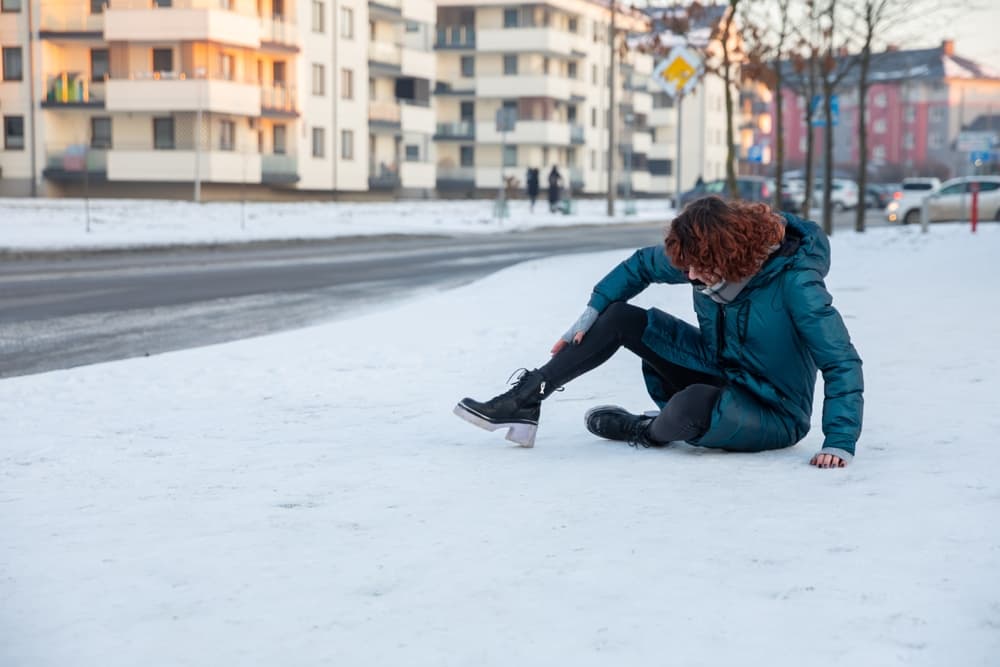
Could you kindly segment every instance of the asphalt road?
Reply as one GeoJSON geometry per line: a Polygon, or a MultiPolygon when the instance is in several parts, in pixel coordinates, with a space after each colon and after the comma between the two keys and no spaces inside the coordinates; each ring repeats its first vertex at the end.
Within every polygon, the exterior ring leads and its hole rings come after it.
{"type": "MultiPolygon", "coordinates": [[[[422,292],[458,286],[519,262],[551,255],[623,249],[623,259],[630,249],[661,242],[663,222],[658,224],[565,228],[486,236],[369,238],[292,244],[262,244],[224,248],[82,254],[76,256],[8,258],[0,263],[0,378],[159,353],[254,336],[358,314],[422,292]]],[[[840,215],[835,228],[850,228],[854,223],[849,213],[840,215]]],[[[582,299],[589,286],[581,286],[582,299]]]]}

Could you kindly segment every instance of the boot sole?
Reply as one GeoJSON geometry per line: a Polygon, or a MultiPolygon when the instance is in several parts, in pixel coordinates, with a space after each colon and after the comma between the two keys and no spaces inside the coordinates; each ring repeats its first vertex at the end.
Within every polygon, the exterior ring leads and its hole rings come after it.
{"type": "Polygon", "coordinates": [[[454,414],[465,421],[478,427],[491,432],[505,428],[509,429],[505,436],[507,440],[515,443],[524,448],[533,448],[537,429],[537,424],[517,422],[493,422],[459,402],[453,410],[454,414]]]}

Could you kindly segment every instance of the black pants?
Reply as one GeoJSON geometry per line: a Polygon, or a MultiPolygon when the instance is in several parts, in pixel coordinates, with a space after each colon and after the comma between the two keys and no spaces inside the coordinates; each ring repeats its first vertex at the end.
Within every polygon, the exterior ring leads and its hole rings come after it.
{"type": "Polygon", "coordinates": [[[642,342],[642,336],[647,324],[647,310],[621,302],[617,302],[610,305],[586,334],[579,345],[571,343],[539,369],[551,387],[561,386],[604,363],[621,347],[625,347],[643,359],[661,377],[669,402],[650,426],[650,435],[655,441],[664,442],[695,439],[708,429],[712,410],[720,393],[722,378],[684,367],[665,360],[642,342]]]}

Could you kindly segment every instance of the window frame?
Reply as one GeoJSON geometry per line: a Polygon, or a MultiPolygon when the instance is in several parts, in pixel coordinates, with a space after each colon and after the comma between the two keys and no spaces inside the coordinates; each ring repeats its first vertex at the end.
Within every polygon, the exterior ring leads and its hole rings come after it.
{"type": "Polygon", "coordinates": [[[174,52],[172,48],[168,47],[165,48],[155,47],[151,49],[151,70],[154,74],[161,73],[174,73],[174,52]],[[160,55],[161,57],[165,54],[169,54],[169,69],[157,68],[157,56],[160,55]]]}
{"type": "Polygon", "coordinates": [[[5,46],[0,51],[0,66],[2,66],[2,81],[24,81],[24,56],[22,46],[13,46],[9,47],[5,46]],[[17,76],[8,76],[8,54],[13,54],[17,53],[17,76]]]}
{"type": "Polygon", "coordinates": [[[473,78],[475,75],[475,57],[472,55],[462,55],[460,58],[460,73],[463,78],[473,78]],[[467,62],[469,65],[468,72],[466,66],[467,62]]]}
{"type": "Polygon", "coordinates": [[[311,131],[312,153],[312,158],[325,158],[325,127],[313,127],[311,131]]]}
{"type": "Polygon", "coordinates": [[[518,65],[519,63],[518,54],[503,54],[503,76],[518,76],[518,65]],[[512,64],[512,68],[508,66],[512,64]]]}
{"type": "Polygon", "coordinates": [[[236,124],[233,120],[225,119],[221,119],[219,127],[219,150],[233,152],[236,148],[236,124]]]}
{"type": "Polygon", "coordinates": [[[167,117],[155,117],[152,119],[153,137],[153,150],[176,150],[176,126],[175,119],[171,116],[167,117]],[[160,140],[161,136],[159,129],[165,127],[168,122],[170,130],[169,135],[169,145],[161,144],[160,140]]]}
{"type": "Polygon", "coordinates": [[[5,4],[8,0],[2,0],[0,3],[0,13],[21,13],[23,9],[23,4],[24,4],[22,0],[17,0],[17,7],[13,9],[8,8],[5,4]]]}
{"type": "Polygon", "coordinates": [[[90,78],[91,82],[102,82],[109,78],[110,78],[110,56],[109,49],[105,48],[90,48],[90,78]],[[105,60],[105,69],[103,75],[99,77],[95,75],[95,54],[103,52],[105,60]]]}
{"type": "Polygon", "coordinates": [[[354,13],[353,8],[341,6],[341,14],[340,37],[344,39],[354,40],[354,13]]]}
{"type": "Polygon", "coordinates": [[[471,144],[466,145],[460,145],[459,163],[460,167],[475,167],[475,145],[471,144]],[[468,161],[466,161],[466,155],[468,155],[468,161]]]}
{"type": "Polygon", "coordinates": [[[345,100],[354,100],[354,92],[353,77],[354,71],[349,68],[341,68],[341,75],[340,85],[341,91],[340,99],[345,100]]]}
{"type": "Polygon", "coordinates": [[[347,129],[341,129],[341,149],[340,154],[341,160],[350,161],[354,161],[354,134],[353,130],[347,129]]]}
{"type": "Polygon", "coordinates": [[[21,151],[25,150],[26,139],[25,124],[25,117],[22,115],[3,115],[4,150],[11,151],[21,151]],[[17,136],[11,133],[11,128],[15,121],[20,123],[20,145],[10,143],[10,137],[17,136]]]}
{"type": "Polygon", "coordinates": [[[312,63],[311,68],[311,91],[313,96],[325,96],[325,67],[323,63],[312,63]]]}
{"type": "Polygon", "coordinates": [[[316,34],[325,34],[325,2],[322,0],[312,0],[311,5],[311,31],[316,34]]]}
{"type": "Polygon", "coordinates": [[[286,155],[288,151],[288,130],[286,124],[276,124],[272,126],[272,155],[286,155]],[[280,141],[278,140],[280,135],[280,141]]]}
{"type": "Polygon", "coordinates": [[[112,118],[109,116],[95,116],[90,118],[90,148],[94,149],[103,150],[111,149],[113,146],[113,131],[112,118]],[[99,122],[103,124],[106,123],[107,129],[106,143],[104,137],[99,135],[95,130],[99,122]]]}

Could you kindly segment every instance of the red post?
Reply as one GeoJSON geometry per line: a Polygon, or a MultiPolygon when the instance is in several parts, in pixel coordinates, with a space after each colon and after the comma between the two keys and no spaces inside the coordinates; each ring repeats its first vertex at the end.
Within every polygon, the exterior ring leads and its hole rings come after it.
{"type": "Polygon", "coordinates": [[[977,228],[978,206],[978,196],[979,186],[978,182],[972,181],[974,182],[970,182],[970,190],[972,198],[971,201],[971,230],[974,234],[977,228]]]}

